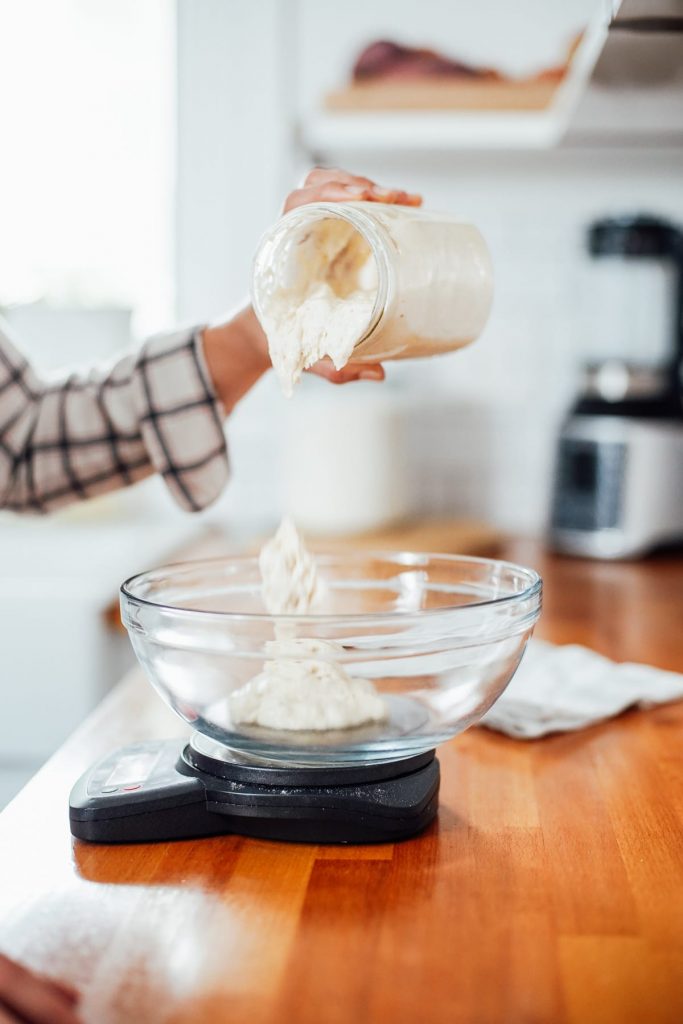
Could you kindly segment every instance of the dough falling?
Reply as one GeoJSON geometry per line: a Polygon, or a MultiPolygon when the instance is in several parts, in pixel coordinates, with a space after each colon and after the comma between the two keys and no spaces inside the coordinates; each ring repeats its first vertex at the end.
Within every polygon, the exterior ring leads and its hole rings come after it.
{"type": "MultiPolygon", "coordinates": [[[[341,730],[384,720],[387,716],[386,706],[370,681],[352,677],[346,671],[341,660],[345,650],[341,645],[320,639],[296,638],[287,635],[292,623],[276,623],[276,639],[266,645],[267,660],[261,673],[229,696],[230,715],[235,725],[255,725],[275,730],[308,731],[341,730]]],[[[275,615],[304,615],[315,611],[325,590],[318,579],[316,562],[290,520],[284,520],[273,539],[263,546],[260,558],[264,602],[269,613],[275,615]]]]}
{"type": "Polygon", "coordinates": [[[356,345],[368,330],[377,293],[377,278],[375,262],[368,244],[356,229],[344,220],[330,217],[321,220],[291,247],[291,277],[284,286],[274,291],[262,320],[267,337],[272,364],[285,396],[290,397],[302,371],[328,355],[338,370],[348,362],[356,345]]]}

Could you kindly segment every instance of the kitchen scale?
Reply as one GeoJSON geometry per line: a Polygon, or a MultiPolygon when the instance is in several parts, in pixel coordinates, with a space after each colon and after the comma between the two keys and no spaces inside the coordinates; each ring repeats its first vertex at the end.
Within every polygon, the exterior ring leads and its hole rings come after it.
{"type": "Polygon", "coordinates": [[[388,762],[314,768],[278,764],[257,758],[249,758],[198,732],[188,740],[146,741],[123,747],[102,759],[80,778],[70,795],[70,825],[72,834],[79,839],[101,843],[151,842],[225,834],[237,834],[265,839],[325,843],[359,843],[390,842],[410,837],[425,828],[437,813],[440,770],[434,750],[388,762]]]}
{"type": "Polygon", "coordinates": [[[353,555],[322,555],[320,564],[338,605],[336,614],[286,617],[298,636],[318,640],[334,662],[367,682],[375,680],[387,714],[380,720],[342,729],[288,730],[232,721],[229,695],[263,668],[282,620],[262,613],[259,559],[239,555],[166,566],[133,576],[121,588],[122,619],[144,672],[160,698],[194,730],[189,738],[136,742],[104,757],[78,780],[69,798],[71,831],[79,839],[103,843],[149,842],[227,834],[316,843],[392,842],[413,836],[430,824],[437,814],[440,771],[434,748],[479,720],[512,678],[540,611],[542,584],[536,572],[494,560],[404,552],[353,555]]]}

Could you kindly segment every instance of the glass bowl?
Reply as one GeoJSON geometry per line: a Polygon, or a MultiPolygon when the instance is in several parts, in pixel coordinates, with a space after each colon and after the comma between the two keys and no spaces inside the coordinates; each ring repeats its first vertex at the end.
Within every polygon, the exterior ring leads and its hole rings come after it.
{"type": "Polygon", "coordinates": [[[501,694],[515,672],[540,613],[542,581],[535,571],[504,562],[479,558],[411,553],[317,555],[325,597],[319,614],[286,616],[267,615],[262,602],[258,559],[245,556],[172,565],[131,577],[121,588],[121,614],[135,652],[152,685],[170,707],[201,734],[245,760],[257,759],[279,764],[325,766],[391,761],[429,750],[477,722],[501,694]],[[384,703],[384,719],[350,728],[272,728],[233,721],[231,695],[257,677],[273,659],[274,642],[280,658],[298,660],[294,640],[320,641],[321,659],[337,662],[348,676],[369,681],[384,703]]]}

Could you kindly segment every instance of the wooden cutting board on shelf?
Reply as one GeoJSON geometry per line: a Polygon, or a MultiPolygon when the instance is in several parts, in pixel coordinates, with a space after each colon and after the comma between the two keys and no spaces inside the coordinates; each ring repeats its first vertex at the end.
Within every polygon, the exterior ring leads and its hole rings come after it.
{"type": "Polygon", "coordinates": [[[551,104],[562,76],[550,74],[544,77],[515,81],[462,81],[440,80],[398,82],[394,81],[354,84],[328,94],[325,99],[325,106],[328,112],[341,113],[444,111],[456,113],[463,111],[483,111],[490,112],[544,110],[551,104]]]}

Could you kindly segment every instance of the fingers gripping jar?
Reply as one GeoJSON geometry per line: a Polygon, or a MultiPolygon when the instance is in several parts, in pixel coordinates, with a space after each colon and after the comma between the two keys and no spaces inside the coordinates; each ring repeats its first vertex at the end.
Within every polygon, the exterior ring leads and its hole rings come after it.
{"type": "Polygon", "coordinates": [[[476,339],[486,324],[492,301],[492,269],[488,249],[478,229],[450,215],[379,203],[360,202],[354,203],[318,203],[300,207],[281,218],[262,240],[255,258],[252,288],[254,307],[268,337],[273,364],[287,392],[303,369],[327,354],[339,369],[349,360],[370,362],[430,355],[454,350],[476,339]]]}

